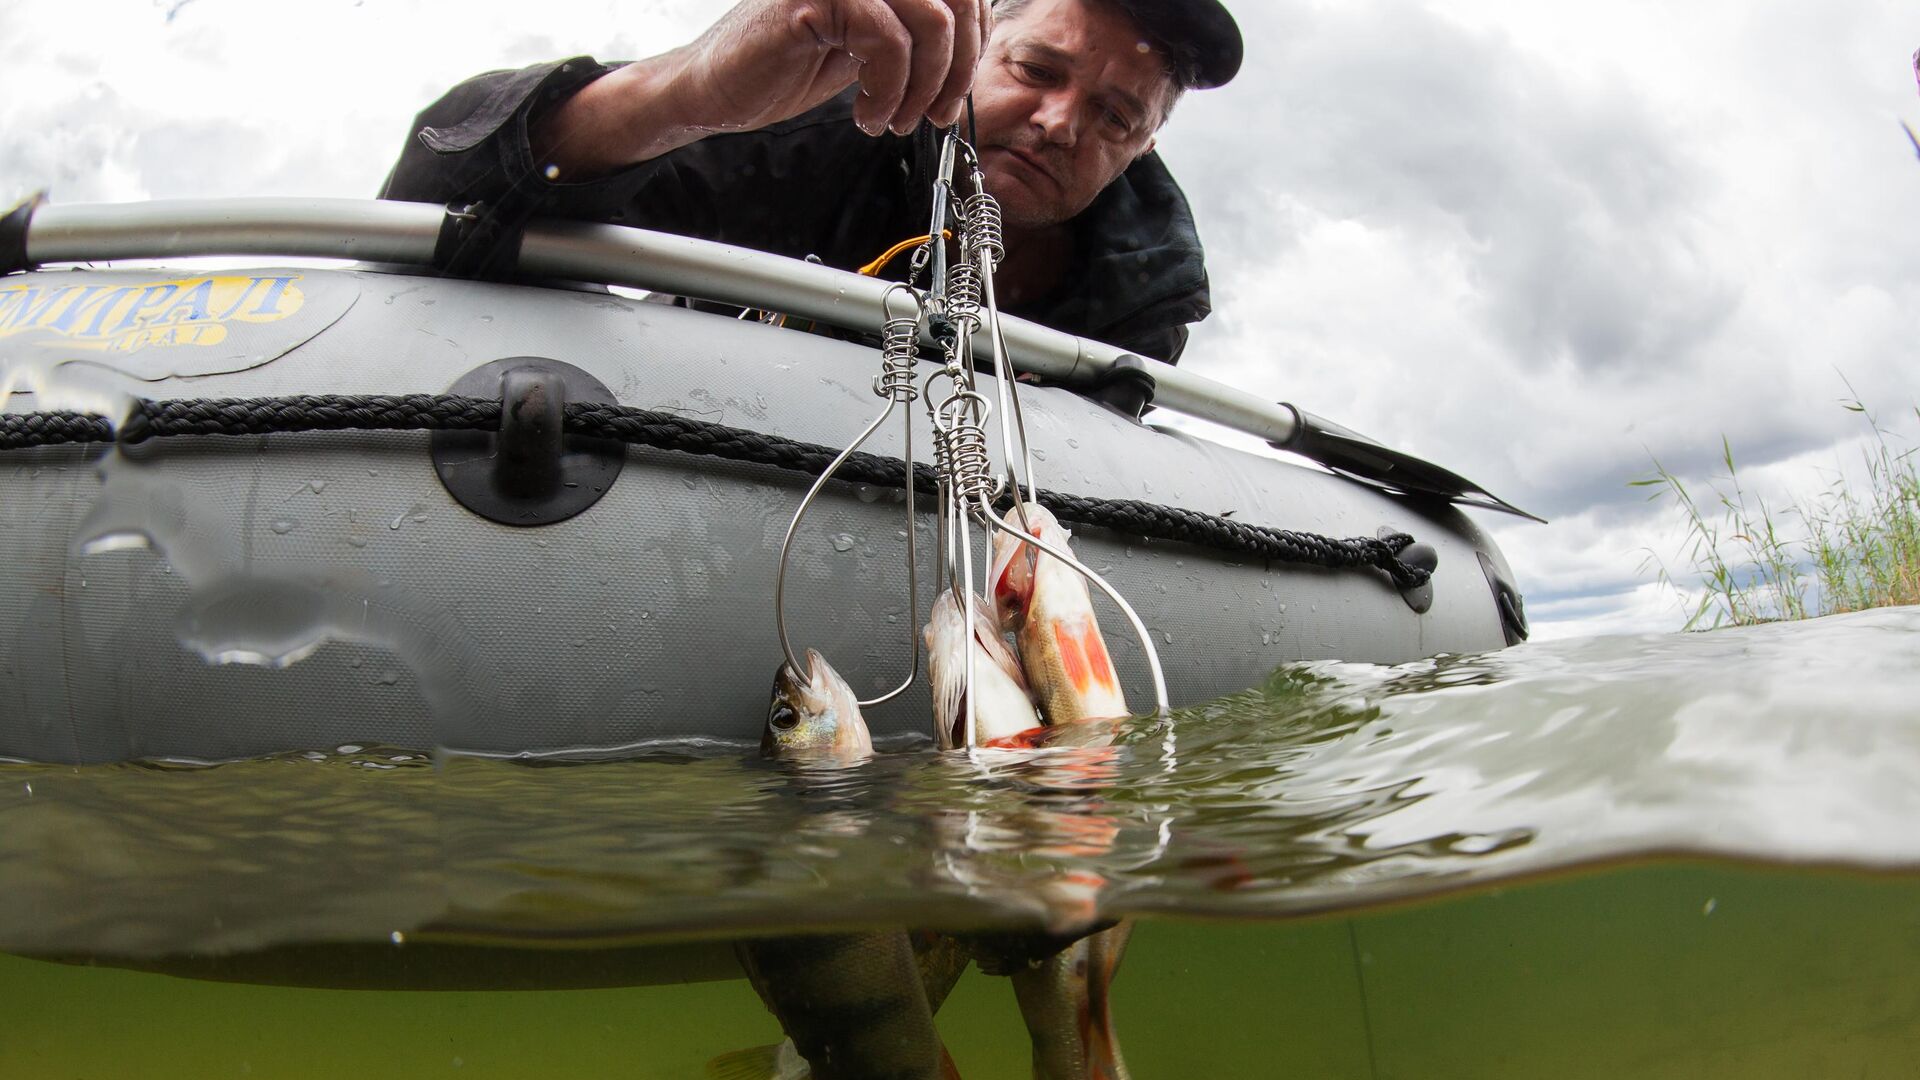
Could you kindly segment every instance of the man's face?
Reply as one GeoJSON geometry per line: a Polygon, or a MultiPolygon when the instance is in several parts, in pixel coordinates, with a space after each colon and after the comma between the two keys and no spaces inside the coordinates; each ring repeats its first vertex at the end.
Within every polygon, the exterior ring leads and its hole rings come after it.
{"type": "Polygon", "coordinates": [[[1163,60],[1122,12],[1084,0],[1034,0],[1014,18],[996,25],[973,84],[978,146],[988,189],[1001,203],[1006,221],[1015,227],[1038,228],[1058,224],[1079,213],[1113,180],[1150,147],[1171,86],[1163,60]]]}

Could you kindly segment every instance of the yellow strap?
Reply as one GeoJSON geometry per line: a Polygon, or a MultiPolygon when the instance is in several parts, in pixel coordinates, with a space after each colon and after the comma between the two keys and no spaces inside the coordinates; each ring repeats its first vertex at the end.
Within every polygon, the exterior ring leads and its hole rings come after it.
{"type": "MultiPolygon", "coordinates": [[[[924,244],[930,239],[930,235],[922,235],[895,244],[876,259],[860,268],[857,273],[867,276],[878,276],[890,262],[904,252],[924,244]]],[[[952,235],[950,231],[943,229],[942,237],[949,240],[952,235]]]]}

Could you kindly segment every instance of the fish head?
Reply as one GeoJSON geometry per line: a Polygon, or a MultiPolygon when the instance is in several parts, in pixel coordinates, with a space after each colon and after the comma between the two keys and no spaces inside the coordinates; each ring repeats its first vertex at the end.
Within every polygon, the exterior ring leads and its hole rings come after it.
{"type": "MultiPolygon", "coordinates": [[[[995,531],[989,581],[989,596],[995,621],[1003,630],[1018,631],[1031,607],[1035,582],[1037,549],[1012,532],[995,531]]],[[[1068,535],[1051,513],[1036,502],[1024,503],[1027,525],[1031,534],[1049,543],[1064,547],[1068,535]]],[[[1019,527],[1020,519],[1018,511],[1007,514],[1009,523],[1019,527]]]]}
{"type": "Polygon", "coordinates": [[[802,673],[783,663],[776,675],[761,745],[762,754],[770,758],[851,763],[867,758],[873,753],[871,738],[856,695],[842,677],[813,649],[805,654],[809,671],[802,673]]]}
{"type": "Polygon", "coordinates": [[[986,604],[976,595],[969,598],[970,615],[963,613],[958,593],[946,588],[936,599],[924,636],[928,651],[928,670],[932,694],[935,742],[943,750],[966,746],[965,719],[967,704],[966,669],[968,648],[974,650],[975,736],[983,742],[1040,725],[1018,660],[1004,642],[986,604]]]}

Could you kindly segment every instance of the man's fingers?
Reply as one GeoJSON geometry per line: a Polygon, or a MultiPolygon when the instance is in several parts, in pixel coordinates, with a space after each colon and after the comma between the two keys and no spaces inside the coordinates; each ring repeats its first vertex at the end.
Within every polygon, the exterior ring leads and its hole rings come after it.
{"type": "Polygon", "coordinates": [[[937,93],[928,115],[937,124],[944,127],[957,121],[963,106],[966,93],[970,90],[975,71],[983,53],[985,40],[991,26],[990,0],[952,0],[956,19],[952,63],[946,80],[937,93]]]}
{"type": "Polygon", "coordinates": [[[912,131],[935,102],[937,95],[946,88],[954,62],[956,21],[948,0],[892,0],[894,12],[912,37],[911,67],[907,83],[889,125],[895,133],[903,135],[912,131]]]}
{"type": "Polygon", "coordinates": [[[913,44],[910,32],[884,0],[848,0],[843,49],[861,63],[859,79],[862,95],[854,110],[854,120],[867,133],[877,135],[885,130],[899,110],[912,73],[913,44]]]}

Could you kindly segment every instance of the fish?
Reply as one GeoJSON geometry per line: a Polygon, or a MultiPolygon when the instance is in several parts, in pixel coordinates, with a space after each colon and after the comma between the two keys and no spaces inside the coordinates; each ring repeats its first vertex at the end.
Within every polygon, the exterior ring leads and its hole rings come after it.
{"type": "MultiPolygon", "coordinates": [[[[930,1011],[936,1014],[972,961],[970,948],[957,936],[930,930],[909,931],[910,944],[930,1011]]],[[[790,1038],[780,1043],[731,1052],[712,1059],[705,1071],[710,1080],[808,1080],[812,1071],[790,1038]]],[[[942,1046],[942,1075],[958,1075],[950,1056],[942,1046]]]]}
{"type": "Polygon", "coordinates": [[[872,740],[855,692],[815,649],[807,649],[808,672],[803,675],[784,662],[776,673],[768,716],[761,743],[761,755],[779,760],[819,764],[852,765],[873,756],[872,740]]]}
{"type": "MultiPolygon", "coordinates": [[[[989,579],[994,616],[1001,629],[1014,633],[1020,664],[1049,724],[1057,726],[1089,720],[1128,717],[1130,713],[1091,604],[1086,580],[1075,570],[1010,533],[996,531],[989,579]]],[[[1030,502],[1025,507],[1027,524],[1034,536],[1069,554],[1071,535],[1046,508],[1030,502]]],[[[1018,524],[1017,516],[1009,515],[1010,523],[1018,524]]]]}
{"type": "MultiPolygon", "coordinates": [[[[940,967],[939,972],[951,971],[951,980],[930,988],[919,965],[913,938],[904,930],[867,931],[756,939],[739,943],[735,951],[752,985],[787,1034],[788,1043],[725,1054],[709,1063],[706,1075],[716,1080],[955,1080],[958,1073],[934,1026],[928,990],[936,988],[942,1001],[965,967],[940,967]]],[[[951,951],[941,951],[935,965],[951,963],[951,951]]]]}
{"type": "Polygon", "coordinates": [[[1010,979],[1032,1042],[1033,1080],[1129,1080],[1128,1072],[1115,1034],[1110,1009],[1110,988],[1134,924],[1128,919],[1084,937],[1055,954],[1012,972],[1010,979]]]}
{"type": "MultiPolygon", "coordinates": [[[[754,989],[781,1026],[790,1043],[722,1055],[708,1065],[708,1076],[728,1080],[767,1080],[805,1076],[820,1080],[950,1080],[956,1073],[934,1026],[929,995],[910,934],[901,928],[759,938],[737,942],[735,952],[754,989]]],[[[853,691],[816,650],[808,650],[806,675],[784,663],[776,674],[762,747],[764,755],[784,762],[853,764],[873,755],[871,737],[853,691]]],[[[938,993],[942,1001],[952,984],[949,980],[938,993]]]]}
{"type": "Polygon", "coordinates": [[[1016,745],[1042,724],[1018,660],[998,633],[995,620],[980,597],[969,596],[970,620],[963,616],[957,591],[949,589],[940,592],[923,633],[928,650],[936,742],[943,751],[966,746],[965,651],[970,642],[974,652],[974,689],[975,743],[982,746],[1016,745]]]}

